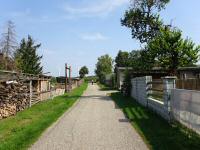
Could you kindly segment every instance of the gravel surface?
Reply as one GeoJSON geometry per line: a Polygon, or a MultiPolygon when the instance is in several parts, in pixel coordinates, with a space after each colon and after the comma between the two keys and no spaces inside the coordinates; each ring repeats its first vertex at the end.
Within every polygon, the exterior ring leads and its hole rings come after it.
{"type": "Polygon", "coordinates": [[[73,106],[71,110],[66,112],[60,119],[49,128],[45,131],[35,144],[29,150],[144,150],[148,149],[144,142],[138,134],[125,117],[121,110],[116,107],[114,103],[107,95],[108,91],[100,91],[97,85],[89,85],[88,88],[78,102],[73,106]]]}

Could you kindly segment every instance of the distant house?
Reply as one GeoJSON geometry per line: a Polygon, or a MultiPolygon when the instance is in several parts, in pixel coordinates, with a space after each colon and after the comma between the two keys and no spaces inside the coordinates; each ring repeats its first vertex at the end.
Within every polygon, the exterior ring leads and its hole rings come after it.
{"type": "MultiPolygon", "coordinates": [[[[81,82],[82,84],[82,79],[78,77],[72,77],[71,80],[71,88],[73,89],[78,86],[80,86],[81,82]]],[[[66,77],[64,76],[58,76],[60,77],[56,77],[56,80],[58,84],[56,85],[61,88],[65,88],[66,77]]],[[[69,86],[69,82],[68,80],[68,84],[69,86]]]]}
{"type": "Polygon", "coordinates": [[[167,76],[168,74],[168,72],[164,70],[163,70],[160,68],[156,67],[149,71],[137,71],[132,69],[134,68],[130,67],[117,67],[117,85],[118,89],[121,89],[122,86],[125,78],[125,75],[126,71],[130,71],[131,72],[131,76],[134,78],[135,77],[148,76],[152,76],[153,79],[158,79],[164,76],[167,76]]]}
{"type": "MultiPolygon", "coordinates": [[[[148,71],[137,71],[132,69],[132,67],[117,67],[117,86],[120,90],[124,81],[125,75],[125,73],[127,70],[132,72],[131,73],[133,78],[135,77],[148,76],[152,76],[153,79],[160,79],[160,78],[165,76],[169,76],[169,74],[167,70],[162,70],[162,69],[158,67],[154,67],[152,70],[148,71]]],[[[194,67],[182,67],[178,68],[177,73],[178,71],[177,77],[180,79],[187,79],[196,78],[200,78],[200,66],[196,66],[194,67]]]]}
{"type": "Polygon", "coordinates": [[[178,78],[183,79],[199,78],[200,78],[200,66],[196,66],[194,67],[180,67],[178,70],[178,78]]]}
{"type": "Polygon", "coordinates": [[[110,86],[114,86],[113,83],[114,85],[113,81],[113,77],[116,75],[113,73],[109,73],[111,74],[106,74],[105,77],[105,81],[104,81],[106,85],[110,86]]]}

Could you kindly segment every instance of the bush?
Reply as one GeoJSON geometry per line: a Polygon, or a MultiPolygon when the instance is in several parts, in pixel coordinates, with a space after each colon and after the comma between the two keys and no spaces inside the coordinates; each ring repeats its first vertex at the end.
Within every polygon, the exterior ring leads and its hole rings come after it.
{"type": "Polygon", "coordinates": [[[131,84],[131,73],[127,70],[125,73],[125,79],[122,86],[121,91],[123,94],[123,95],[128,96],[130,96],[131,92],[132,85],[131,84]]]}

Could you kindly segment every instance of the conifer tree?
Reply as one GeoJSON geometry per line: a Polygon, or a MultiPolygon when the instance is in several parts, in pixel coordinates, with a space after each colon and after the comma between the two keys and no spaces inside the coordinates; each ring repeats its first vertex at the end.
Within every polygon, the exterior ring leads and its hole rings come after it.
{"type": "Polygon", "coordinates": [[[38,48],[42,45],[40,44],[35,44],[35,41],[31,38],[33,37],[29,36],[28,37],[27,41],[25,38],[21,40],[20,46],[17,50],[15,54],[15,59],[17,68],[24,73],[35,74],[40,74],[42,73],[42,69],[41,62],[42,56],[39,56],[37,53],[38,48]]]}

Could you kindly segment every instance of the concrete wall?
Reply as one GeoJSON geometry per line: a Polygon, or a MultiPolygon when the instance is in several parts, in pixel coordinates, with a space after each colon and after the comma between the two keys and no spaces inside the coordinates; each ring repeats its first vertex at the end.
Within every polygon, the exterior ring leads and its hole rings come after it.
{"type": "Polygon", "coordinates": [[[148,98],[148,108],[149,108],[153,111],[155,112],[162,117],[167,120],[171,119],[168,117],[170,117],[168,112],[167,112],[165,107],[164,102],[160,101],[157,100],[152,98],[148,98]]]}
{"type": "Polygon", "coordinates": [[[153,79],[149,76],[144,76],[146,77],[138,77],[131,80],[132,84],[131,96],[135,99],[141,104],[144,106],[147,106],[148,91],[147,91],[149,87],[148,82],[149,82],[153,79]]]}
{"type": "Polygon", "coordinates": [[[169,105],[170,91],[174,86],[174,80],[170,77],[163,78],[163,82],[164,92],[163,101],[161,101],[151,98],[148,96],[151,91],[152,90],[148,90],[151,89],[152,85],[152,77],[150,76],[146,76],[144,77],[138,77],[131,80],[132,84],[131,96],[139,103],[144,106],[152,110],[167,120],[170,120],[170,115],[169,111],[170,111],[169,105]]]}
{"type": "Polygon", "coordinates": [[[164,91],[163,100],[161,101],[148,97],[148,93],[149,93],[148,89],[151,88],[151,77],[139,77],[132,79],[132,87],[131,96],[138,102],[144,106],[150,109],[158,114],[168,121],[172,120],[176,120],[183,124],[184,125],[200,134],[200,91],[189,90],[181,89],[175,89],[175,78],[173,77],[167,77],[163,78],[163,83],[164,91]]]}
{"type": "Polygon", "coordinates": [[[174,89],[172,90],[171,101],[171,113],[173,118],[183,124],[189,128],[194,130],[195,131],[200,134],[200,91],[189,90],[179,89],[174,89]]]}

